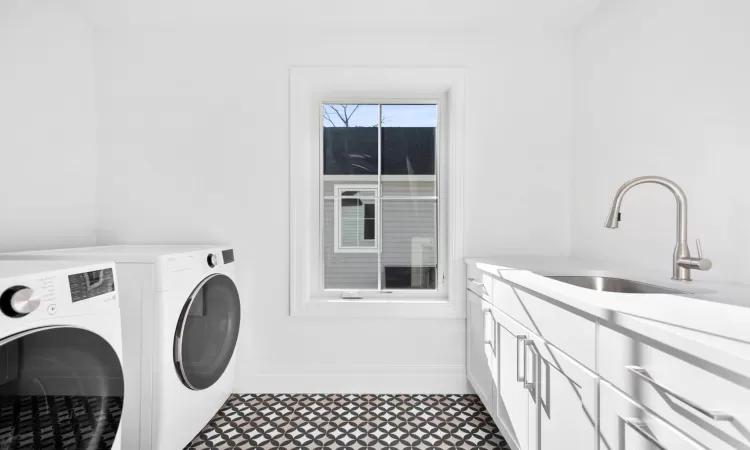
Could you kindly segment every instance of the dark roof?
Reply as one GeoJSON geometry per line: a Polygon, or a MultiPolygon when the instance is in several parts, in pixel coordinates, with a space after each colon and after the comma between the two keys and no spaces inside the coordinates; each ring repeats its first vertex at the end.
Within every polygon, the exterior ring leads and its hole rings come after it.
{"type": "MultiPolygon", "coordinates": [[[[348,128],[325,127],[323,135],[324,145],[324,175],[354,175],[377,174],[378,146],[378,129],[374,127],[356,127],[348,128]]],[[[382,127],[382,160],[381,165],[383,174],[403,175],[407,174],[424,175],[435,175],[435,127],[382,127]]]]}

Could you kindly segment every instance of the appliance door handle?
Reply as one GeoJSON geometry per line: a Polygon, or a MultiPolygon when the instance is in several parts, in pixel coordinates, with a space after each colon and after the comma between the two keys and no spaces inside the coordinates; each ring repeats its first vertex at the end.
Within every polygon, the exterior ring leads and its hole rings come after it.
{"type": "Polygon", "coordinates": [[[517,355],[517,382],[525,383],[526,373],[526,345],[527,335],[517,335],[516,337],[517,341],[516,345],[517,355]],[[519,344],[523,342],[522,353],[523,351],[523,362],[522,360],[523,367],[523,371],[522,375],[518,375],[518,369],[521,364],[521,360],[520,355],[518,351],[519,344]]]}
{"type": "Polygon", "coordinates": [[[637,366],[626,366],[626,369],[630,371],[638,377],[676,399],[683,403],[688,405],[703,415],[715,421],[731,421],[734,419],[732,415],[724,411],[718,410],[710,410],[701,406],[686,398],[653,379],[644,368],[637,366]]]}
{"type": "Polygon", "coordinates": [[[648,428],[647,424],[641,420],[637,418],[623,418],[622,420],[637,433],[652,444],[658,448],[662,450],[668,450],[664,445],[660,443],[656,437],[652,434],[648,428]]]}

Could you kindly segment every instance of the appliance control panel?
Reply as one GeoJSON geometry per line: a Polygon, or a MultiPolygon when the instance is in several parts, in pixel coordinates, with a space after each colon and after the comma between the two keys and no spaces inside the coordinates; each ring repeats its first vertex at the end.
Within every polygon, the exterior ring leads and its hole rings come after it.
{"type": "Polygon", "coordinates": [[[20,319],[35,320],[46,318],[88,314],[103,307],[107,307],[113,304],[117,306],[116,274],[113,262],[105,264],[89,264],[78,267],[12,276],[0,279],[0,320],[6,324],[16,322],[20,319]]]}

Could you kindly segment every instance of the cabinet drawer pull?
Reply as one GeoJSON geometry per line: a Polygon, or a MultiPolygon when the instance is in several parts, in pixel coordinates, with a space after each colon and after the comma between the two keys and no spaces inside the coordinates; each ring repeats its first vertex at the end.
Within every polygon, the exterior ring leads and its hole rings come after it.
{"type": "Polygon", "coordinates": [[[705,416],[716,421],[733,421],[733,416],[726,412],[718,410],[709,410],[693,402],[653,379],[644,368],[637,366],[626,366],[626,369],[630,371],[643,380],[680,401],[688,405],[705,416]]]}
{"type": "Polygon", "coordinates": [[[656,437],[652,434],[648,427],[646,423],[641,420],[637,418],[623,418],[624,422],[640,435],[647,440],[652,444],[658,448],[662,450],[668,450],[664,445],[660,443],[656,437]]]}
{"type": "Polygon", "coordinates": [[[525,342],[528,336],[524,335],[516,335],[517,341],[516,345],[517,353],[517,382],[521,382],[525,383],[526,373],[526,349],[525,342]],[[518,369],[521,364],[520,358],[520,354],[518,351],[519,344],[523,342],[522,353],[523,351],[523,374],[521,375],[518,374],[518,369]]]}
{"type": "Polygon", "coordinates": [[[484,283],[478,281],[477,282],[475,278],[468,278],[468,281],[476,285],[484,287],[484,283]]]}

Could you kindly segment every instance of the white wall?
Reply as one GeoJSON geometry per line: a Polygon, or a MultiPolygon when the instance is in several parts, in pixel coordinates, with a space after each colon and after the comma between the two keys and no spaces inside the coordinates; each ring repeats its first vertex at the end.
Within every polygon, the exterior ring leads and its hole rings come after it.
{"type": "Polygon", "coordinates": [[[675,202],[668,190],[652,185],[635,187],[625,198],[622,208],[623,219],[617,231],[602,227],[616,189],[630,177],[651,174],[669,177],[682,186],[689,200],[689,239],[701,238],[705,256],[713,259],[714,267],[710,272],[693,272],[694,279],[750,280],[748,222],[750,215],[747,175],[750,157],[750,2],[743,0],[606,0],[575,37],[574,90],[574,154],[573,167],[572,250],[574,255],[594,257],[655,269],[671,277],[671,256],[675,238],[675,202]]]}
{"type": "Polygon", "coordinates": [[[96,73],[93,55],[93,27],[75,10],[54,1],[36,0],[5,0],[0,3],[0,131],[0,210],[0,251],[7,251],[90,244],[94,242],[97,198],[96,179],[97,158],[96,149],[96,73]]]}
{"type": "Polygon", "coordinates": [[[202,26],[162,28],[140,26],[114,29],[99,36],[102,77],[109,83],[102,103],[101,203],[100,242],[231,242],[236,247],[244,301],[244,322],[238,349],[237,391],[408,391],[459,392],[465,390],[463,320],[350,320],[289,317],[288,74],[290,65],[341,65],[468,66],[469,113],[465,211],[467,254],[490,254],[506,251],[565,253],[569,249],[570,109],[570,35],[518,34],[510,38],[499,33],[440,28],[389,27],[381,25],[370,28],[202,26]]]}

